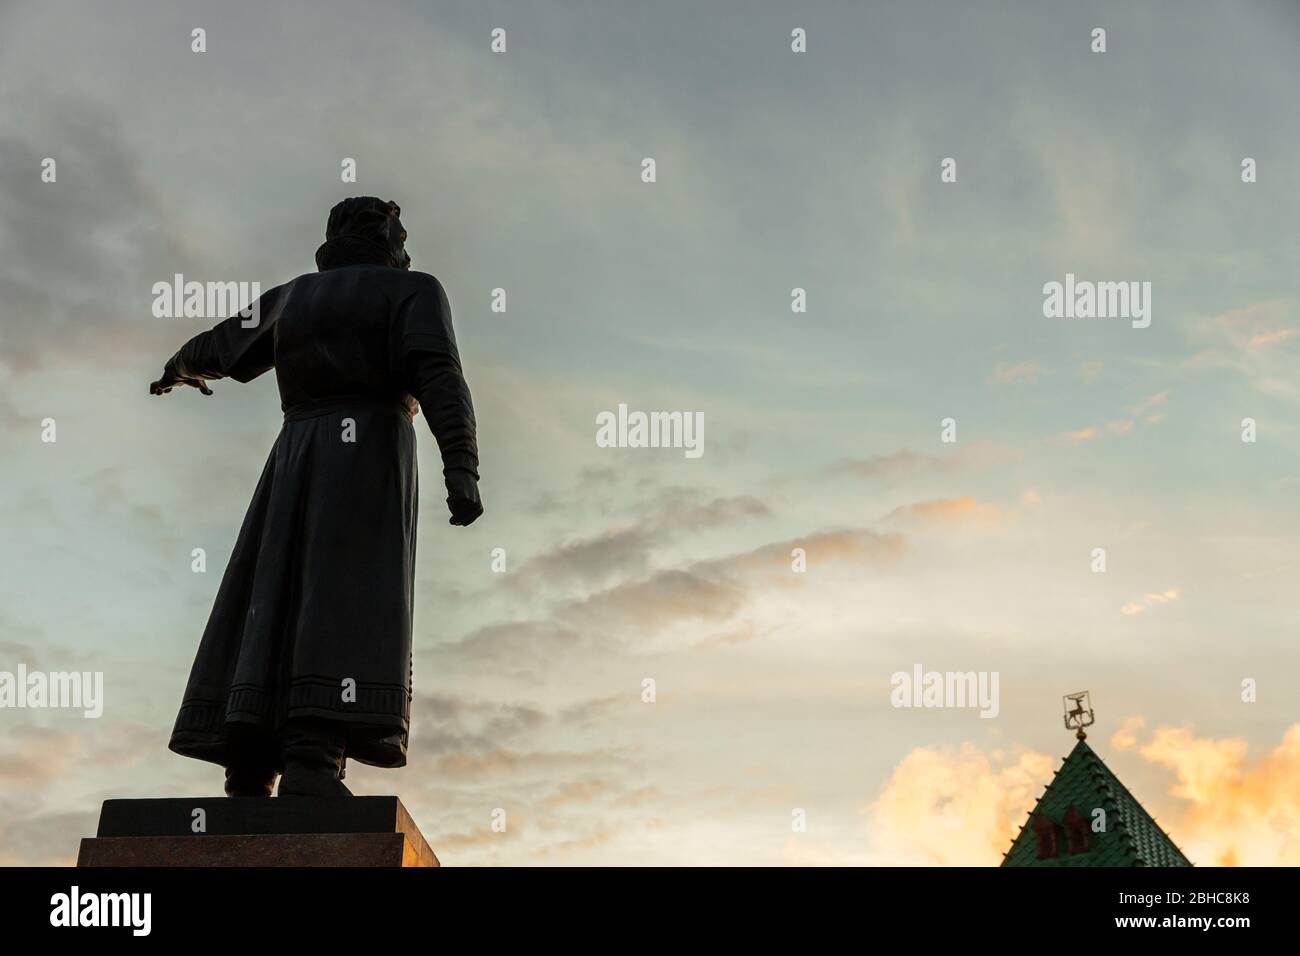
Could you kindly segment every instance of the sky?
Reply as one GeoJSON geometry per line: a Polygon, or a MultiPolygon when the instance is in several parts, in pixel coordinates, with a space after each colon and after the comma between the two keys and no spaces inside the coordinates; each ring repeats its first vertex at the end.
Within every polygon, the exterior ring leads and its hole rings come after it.
{"type": "Polygon", "coordinates": [[[419,421],[422,487],[410,765],[395,771],[349,764],[353,792],[399,795],[445,865],[995,865],[1074,740],[1062,725],[1062,694],[1089,689],[1097,718],[1088,740],[1197,865],[1300,863],[1299,512],[1300,315],[1297,311],[1300,6],[1283,2],[770,3],[120,2],[0,1],[0,670],[103,672],[104,715],[65,709],[0,709],[0,863],[68,864],[107,798],[220,794],[221,770],[165,749],[198,639],[281,416],[273,376],[153,399],[146,393],[168,356],[213,320],[154,317],[153,285],[173,278],[279,284],[311,269],[330,205],[351,194],[399,201],[413,264],[445,285],[478,418],[484,516],[469,529],[446,525],[435,443],[419,421]],[[619,406],[703,414],[704,453],[597,445],[596,417],[619,406]],[[1044,284],[1080,280],[1151,283],[1151,322],[1045,317],[1044,284]],[[894,707],[893,674],[925,671],[997,674],[998,710],[894,707]]]}

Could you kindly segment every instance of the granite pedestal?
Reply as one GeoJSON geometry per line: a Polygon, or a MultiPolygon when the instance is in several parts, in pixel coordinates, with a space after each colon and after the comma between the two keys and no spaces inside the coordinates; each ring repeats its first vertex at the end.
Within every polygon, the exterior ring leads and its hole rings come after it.
{"type": "Polygon", "coordinates": [[[349,798],[325,799],[298,797],[244,798],[190,798],[110,800],[104,801],[96,837],[81,840],[78,867],[137,866],[230,867],[375,867],[440,866],[438,860],[397,796],[358,796],[349,798]]]}

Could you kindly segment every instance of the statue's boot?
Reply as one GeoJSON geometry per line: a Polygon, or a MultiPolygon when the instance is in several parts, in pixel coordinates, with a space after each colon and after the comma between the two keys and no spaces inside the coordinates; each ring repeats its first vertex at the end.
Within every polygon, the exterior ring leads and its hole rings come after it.
{"type": "Polygon", "coordinates": [[[227,797],[271,797],[277,774],[276,769],[253,765],[238,765],[225,768],[225,792],[227,797]]]}
{"type": "Polygon", "coordinates": [[[288,723],[282,748],[284,771],[279,784],[278,796],[347,797],[353,795],[342,781],[345,751],[345,738],[335,727],[326,721],[295,720],[288,723]]]}

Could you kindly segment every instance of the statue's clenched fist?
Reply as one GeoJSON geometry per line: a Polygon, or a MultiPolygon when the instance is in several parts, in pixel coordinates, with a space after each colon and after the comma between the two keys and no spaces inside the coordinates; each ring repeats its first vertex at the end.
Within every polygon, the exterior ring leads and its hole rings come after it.
{"type": "Polygon", "coordinates": [[[477,480],[473,473],[462,469],[457,469],[446,472],[445,481],[448,492],[447,504],[451,515],[448,523],[459,526],[467,526],[483,514],[483,507],[478,493],[477,480]]]}

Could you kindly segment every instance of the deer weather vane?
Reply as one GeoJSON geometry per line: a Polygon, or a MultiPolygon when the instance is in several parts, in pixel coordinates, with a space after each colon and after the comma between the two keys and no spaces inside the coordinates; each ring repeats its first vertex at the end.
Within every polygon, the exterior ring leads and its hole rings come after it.
{"type": "Polygon", "coordinates": [[[1067,695],[1063,699],[1065,713],[1063,718],[1065,727],[1076,731],[1076,735],[1079,740],[1086,740],[1086,734],[1084,729],[1094,723],[1094,712],[1091,707],[1089,692],[1085,691],[1067,695]]]}

